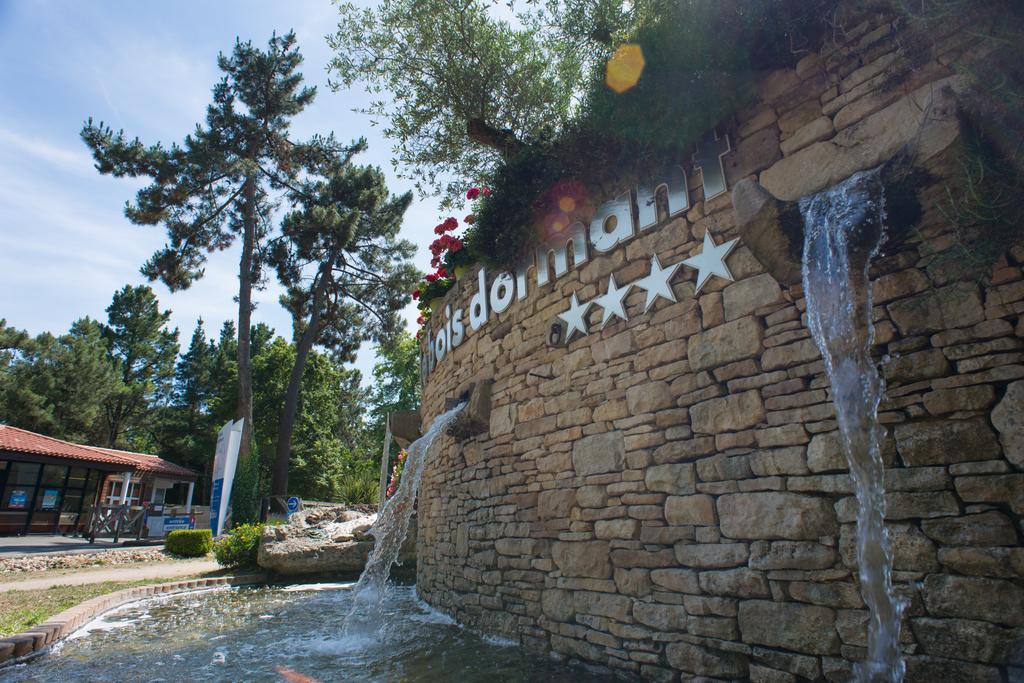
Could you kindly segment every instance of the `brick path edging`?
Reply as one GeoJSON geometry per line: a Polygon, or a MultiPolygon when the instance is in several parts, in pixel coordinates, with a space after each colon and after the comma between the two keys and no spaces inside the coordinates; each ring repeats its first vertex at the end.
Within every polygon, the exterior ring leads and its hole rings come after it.
{"type": "Polygon", "coordinates": [[[68,636],[103,613],[127,603],[153,596],[228,585],[233,586],[264,583],[268,577],[261,573],[250,574],[185,580],[130,588],[95,597],[76,605],[21,633],[0,639],[0,666],[15,658],[20,658],[41,650],[68,636]]]}

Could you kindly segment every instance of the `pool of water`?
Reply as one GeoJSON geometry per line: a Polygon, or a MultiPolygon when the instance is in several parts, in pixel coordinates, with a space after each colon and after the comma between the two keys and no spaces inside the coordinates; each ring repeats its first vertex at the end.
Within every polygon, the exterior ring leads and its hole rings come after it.
{"type": "Polygon", "coordinates": [[[265,587],[209,590],[150,599],[115,609],[82,629],[46,655],[0,671],[0,681],[286,681],[294,683],[321,681],[566,681],[593,680],[591,673],[552,662],[539,655],[530,655],[512,643],[478,635],[417,600],[413,586],[396,586],[390,590],[385,611],[386,624],[381,632],[343,635],[340,626],[352,603],[352,591],[322,586],[265,587]]]}

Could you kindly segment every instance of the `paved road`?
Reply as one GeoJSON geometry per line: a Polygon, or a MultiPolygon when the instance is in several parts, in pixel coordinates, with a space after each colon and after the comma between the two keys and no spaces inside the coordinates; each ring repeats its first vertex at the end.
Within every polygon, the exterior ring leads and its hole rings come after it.
{"type": "MultiPolygon", "coordinates": [[[[62,553],[93,552],[126,547],[120,543],[114,544],[111,539],[97,539],[96,543],[89,543],[86,539],[56,535],[29,535],[25,536],[0,537],[0,558],[6,558],[24,555],[31,555],[45,553],[62,553]]],[[[162,538],[152,543],[140,545],[158,545],[162,544],[162,538]]],[[[129,540],[128,546],[139,545],[129,540]]]]}
{"type": "Polygon", "coordinates": [[[131,567],[105,567],[93,569],[73,569],[56,571],[50,576],[0,583],[0,593],[10,590],[23,590],[44,589],[58,585],[81,585],[111,581],[123,582],[165,578],[170,579],[215,571],[221,568],[216,561],[202,559],[171,561],[131,567]]]}

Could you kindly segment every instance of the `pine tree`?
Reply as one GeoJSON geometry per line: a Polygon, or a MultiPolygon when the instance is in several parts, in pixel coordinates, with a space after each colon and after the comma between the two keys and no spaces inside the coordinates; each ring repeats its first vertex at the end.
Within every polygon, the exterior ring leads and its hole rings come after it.
{"type": "Polygon", "coordinates": [[[117,447],[126,428],[143,427],[151,410],[169,401],[178,350],[178,329],[167,329],[171,310],[161,311],[156,296],[150,287],[143,285],[134,287],[127,285],[114,294],[111,305],[107,309],[108,323],[102,327],[102,333],[109,346],[109,353],[121,372],[121,391],[110,397],[105,406],[105,444],[109,447],[117,447]]]}
{"type": "Polygon", "coordinates": [[[299,207],[285,216],[282,223],[282,238],[275,242],[270,256],[287,291],[281,302],[293,315],[296,355],[285,395],[277,438],[271,493],[278,496],[288,494],[288,472],[303,375],[313,346],[324,347],[339,361],[352,360],[362,341],[389,341],[400,329],[399,311],[409,302],[408,293],[420,275],[409,260],[415,252],[415,245],[397,237],[405,211],[411,202],[411,194],[394,197],[388,191],[383,174],[378,168],[354,166],[348,157],[339,157],[322,167],[322,174],[292,188],[290,197],[299,207]]]}
{"type": "Polygon", "coordinates": [[[98,171],[118,177],[143,177],[151,180],[124,209],[128,219],[139,225],[164,225],[169,243],[153,255],[141,269],[148,278],[162,281],[173,291],[185,288],[202,275],[207,255],[240,240],[237,342],[238,388],[235,416],[245,418],[241,447],[242,458],[249,455],[252,437],[251,313],[253,289],[261,283],[263,245],[268,235],[275,193],[290,185],[305,167],[339,150],[332,137],[316,137],[305,143],[289,139],[289,122],[315,98],[315,88],[303,86],[298,68],[302,60],[292,32],[282,36],[273,35],[264,51],[238,40],[231,55],[218,55],[218,66],[225,76],[214,88],[205,121],[180,143],[165,147],[158,143],[148,146],[89,118],[80,135],[92,151],[98,171]]]}

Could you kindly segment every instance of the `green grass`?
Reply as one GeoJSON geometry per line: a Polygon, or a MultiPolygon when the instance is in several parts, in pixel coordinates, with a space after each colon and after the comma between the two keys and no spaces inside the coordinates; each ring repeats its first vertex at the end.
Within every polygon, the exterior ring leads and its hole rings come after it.
{"type": "Polygon", "coordinates": [[[92,598],[128,588],[171,581],[184,581],[197,576],[166,578],[129,582],[118,582],[114,581],[74,586],[70,585],[62,585],[36,590],[12,590],[0,594],[0,637],[17,634],[45,621],[54,615],[92,598]]]}

